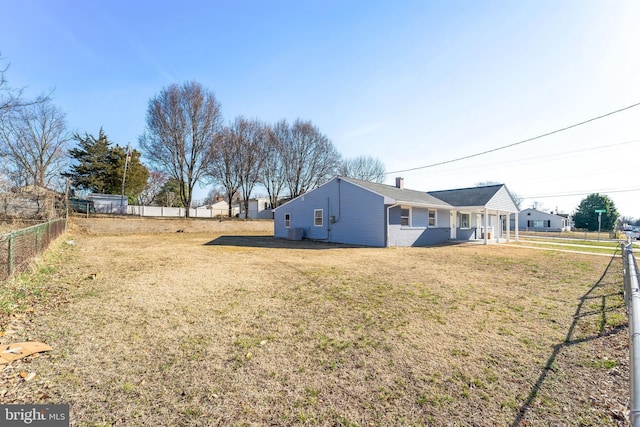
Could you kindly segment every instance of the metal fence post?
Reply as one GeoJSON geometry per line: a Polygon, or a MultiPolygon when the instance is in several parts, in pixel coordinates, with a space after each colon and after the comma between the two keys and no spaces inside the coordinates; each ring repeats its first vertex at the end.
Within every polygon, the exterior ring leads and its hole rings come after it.
{"type": "Polygon", "coordinates": [[[7,272],[8,276],[12,276],[14,269],[14,235],[12,232],[8,237],[8,241],[7,262],[7,272]]]}
{"type": "Polygon", "coordinates": [[[629,331],[629,341],[630,403],[629,422],[634,427],[640,427],[640,287],[638,281],[638,270],[631,243],[627,245],[623,245],[625,298],[627,307],[629,331]]]}

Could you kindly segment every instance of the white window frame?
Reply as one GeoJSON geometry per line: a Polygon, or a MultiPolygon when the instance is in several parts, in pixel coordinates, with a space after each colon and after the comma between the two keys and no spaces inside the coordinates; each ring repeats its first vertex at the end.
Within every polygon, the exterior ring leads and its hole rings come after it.
{"type": "Polygon", "coordinates": [[[460,219],[459,228],[462,229],[467,229],[471,228],[471,214],[467,212],[460,212],[460,219]],[[466,215],[467,221],[466,225],[463,225],[464,223],[463,219],[466,215]]]}
{"type": "Polygon", "coordinates": [[[437,227],[437,210],[435,209],[428,209],[428,219],[427,223],[428,227],[437,227]],[[433,220],[433,225],[431,222],[432,218],[433,220]],[[433,212],[433,218],[431,215],[433,212]]]}
{"type": "Polygon", "coordinates": [[[410,207],[402,207],[401,205],[400,210],[400,225],[402,226],[411,227],[412,208],[410,207]],[[408,215],[403,215],[404,210],[408,211],[408,215]],[[403,219],[406,218],[407,224],[403,224],[403,219]]]}
{"type": "Polygon", "coordinates": [[[323,213],[323,209],[314,209],[314,226],[317,227],[323,227],[323,217],[324,219],[323,213]],[[320,215],[320,216],[317,215],[319,211],[320,215]],[[318,222],[319,219],[319,224],[318,222]]]}
{"type": "Polygon", "coordinates": [[[290,228],[291,216],[291,214],[289,213],[285,213],[284,216],[284,224],[285,228],[290,228]]]}

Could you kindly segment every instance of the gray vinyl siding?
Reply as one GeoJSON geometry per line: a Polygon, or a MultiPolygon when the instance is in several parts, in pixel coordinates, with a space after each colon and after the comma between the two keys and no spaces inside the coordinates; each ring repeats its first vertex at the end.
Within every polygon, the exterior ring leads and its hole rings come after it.
{"type": "Polygon", "coordinates": [[[359,187],[343,180],[334,180],[332,187],[332,213],[337,221],[331,226],[330,241],[335,242],[357,244],[371,246],[385,246],[385,211],[384,200],[382,196],[359,187]]]}
{"type": "Polygon", "coordinates": [[[473,228],[459,229],[457,229],[456,234],[456,240],[470,240],[480,238],[480,231],[478,228],[474,227],[473,228]]]}
{"type": "Polygon", "coordinates": [[[421,208],[413,208],[412,211],[411,225],[414,227],[427,227],[428,223],[428,210],[421,208]]]}
{"type": "Polygon", "coordinates": [[[345,243],[370,246],[385,246],[385,211],[383,197],[372,192],[359,187],[343,180],[335,179],[277,208],[274,212],[274,236],[280,238],[287,238],[289,232],[284,226],[284,213],[291,213],[291,223],[290,228],[302,228],[304,238],[339,243],[345,243]],[[314,227],[314,213],[315,209],[323,209],[323,227],[314,227]],[[333,216],[335,221],[331,222],[333,216]]]}
{"type": "MultiPolygon", "coordinates": [[[[438,244],[448,241],[450,236],[450,228],[447,226],[442,226],[438,223],[438,227],[427,227],[428,221],[428,209],[424,208],[413,208],[411,214],[411,226],[402,226],[400,220],[400,206],[389,209],[389,230],[390,246],[424,246],[438,244]]],[[[448,211],[440,211],[437,215],[437,220],[441,220],[445,213],[448,219],[448,211]]]]}
{"type": "Polygon", "coordinates": [[[451,226],[450,221],[450,212],[449,210],[437,209],[436,218],[436,226],[442,228],[448,228],[448,230],[451,226]]]}
{"type": "Polygon", "coordinates": [[[323,186],[312,191],[302,195],[275,210],[274,219],[274,237],[288,238],[288,231],[285,227],[284,214],[290,214],[290,228],[299,228],[303,230],[303,237],[316,240],[328,240],[328,231],[329,219],[327,215],[328,209],[328,201],[324,194],[323,186]],[[314,226],[314,211],[320,208],[323,212],[323,222],[322,226],[314,226]]]}

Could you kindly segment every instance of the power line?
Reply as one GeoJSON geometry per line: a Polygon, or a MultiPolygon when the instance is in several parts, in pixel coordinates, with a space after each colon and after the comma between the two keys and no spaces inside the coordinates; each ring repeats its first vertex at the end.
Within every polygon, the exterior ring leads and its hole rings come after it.
{"type": "Polygon", "coordinates": [[[640,105],[640,102],[628,106],[587,120],[572,125],[530,138],[510,144],[492,149],[477,153],[449,160],[423,166],[400,170],[387,172],[384,174],[391,174],[400,173],[423,169],[438,166],[455,162],[475,157],[505,149],[548,136],[585,124],[635,107],[640,105]]]}
{"type": "Polygon", "coordinates": [[[587,195],[595,193],[620,193],[640,191],[640,187],[638,188],[624,189],[602,190],[594,190],[586,192],[579,192],[559,193],[543,195],[527,196],[519,196],[523,199],[549,198],[557,197],[576,196],[580,196],[587,195]]]}
{"type": "MultiPolygon", "coordinates": [[[[636,139],[628,141],[586,148],[543,155],[531,157],[515,158],[491,161],[489,163],[477,164],[466,166],[451,167],[444,170],[449,172],[451,171],[466,170],[481,169],[490,166],[503,166],[507,167],[517,165],[528,164],[536,160],[545,159],[569,155],[575,157],[576,154],[591,151],[607,148],[616,147],[624,145],[640,143],[640,139],[636,139]]],[[[600,170],[609,170],[611,167],[600,170]]]]}

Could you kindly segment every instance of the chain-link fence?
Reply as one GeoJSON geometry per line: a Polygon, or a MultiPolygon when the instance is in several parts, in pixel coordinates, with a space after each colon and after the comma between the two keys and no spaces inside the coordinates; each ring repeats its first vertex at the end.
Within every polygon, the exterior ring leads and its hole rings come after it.
{"type": "Polygon", "coordinates": [[[64,217],[19,230],[0,235],[0,281],[5,279],[17,272],[24,271],[28,266],[32,259],[45,250],[52,241],[65,232],[67,221],[64,217]]]}

